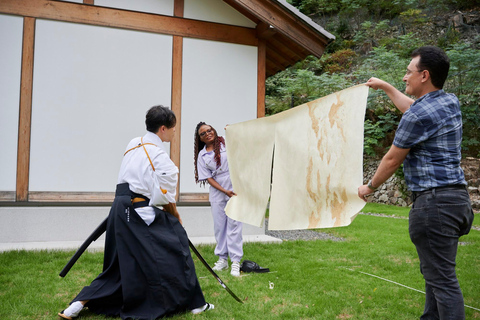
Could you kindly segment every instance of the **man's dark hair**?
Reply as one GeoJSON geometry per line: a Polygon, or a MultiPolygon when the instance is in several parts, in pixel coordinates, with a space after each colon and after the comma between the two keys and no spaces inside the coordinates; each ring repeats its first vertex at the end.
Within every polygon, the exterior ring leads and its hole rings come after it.
{"type": "Polygon", "coordinates": [[[174,113],[169,109],[161,105],[157,105],[150,108],[147,113],[145,122],[147,131],[154,132],[152,133],[157,133],[159,129],[163,125],[170,129],[176,125],[176,117],[174,113]]]}
{"type": "Polygon", "coordinates": [[[432,84],[437,88],[442,89],[446,80],[449,71],[450,61],[448,57],[445,52],[441,49],[437,47],[433,46],[425,46],[419,48],[412,52],[411,57],[414,58],[420,56],[419,62],[417,66],[419,70],[428,70],[431,78],[432,84]]]}

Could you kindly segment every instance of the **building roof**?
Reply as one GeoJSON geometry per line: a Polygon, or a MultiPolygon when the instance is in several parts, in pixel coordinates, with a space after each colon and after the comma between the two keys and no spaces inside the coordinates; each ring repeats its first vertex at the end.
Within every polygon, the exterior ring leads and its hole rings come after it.
{"type": "Polygon", "coordinates": [[[309,55],[313,55],[320,58],[326,47],[335,37],[324,29],[285,0],[223,0],[256,23],[257,23],[257,34],[258,38],[264,40],[266,45],[266,71],[268,77],[304,59],[309,55]]]}

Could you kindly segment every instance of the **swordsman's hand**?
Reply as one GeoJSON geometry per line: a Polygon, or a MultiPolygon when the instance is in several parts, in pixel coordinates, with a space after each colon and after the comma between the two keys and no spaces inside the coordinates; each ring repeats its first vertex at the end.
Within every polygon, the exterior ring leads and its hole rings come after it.
{"type": "Polygon", "coordinates": [[[183,224],[182,220],[178,212],[176,205],[176,203],[168,203],[170,204],[163,205],[164,210],[176,217],[183,226],[183,224]]]}

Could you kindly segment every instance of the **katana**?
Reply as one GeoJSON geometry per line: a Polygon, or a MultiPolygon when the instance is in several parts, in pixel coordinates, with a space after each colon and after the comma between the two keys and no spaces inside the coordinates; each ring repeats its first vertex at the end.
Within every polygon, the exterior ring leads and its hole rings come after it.
{"type": "Polygon", "coordinates": [[[243,304],[243,301],[236,296],[227,286],[214,271],[208,264],[197,250],[190,240],[189,241],[189,245],[192,250],[207,269],[216,279],[225,290],[237,301],[243,304]]]}
{"type": "MultiPolygon", "coordinates": [[[[65,276],[80,257],[92,242],[96,240],[106,231],[108,216],[94,231],[84,242],[75,253],[59,274],[61,277],[65,277],[65,276]]],[[[220,284],[234,299],[243,304],[243,301],[236,296],[227,286],[214,271],[208,264],[195,247],[188,238],[190,248],[195,254],[207,269],[216,279],[220,284]]]]}

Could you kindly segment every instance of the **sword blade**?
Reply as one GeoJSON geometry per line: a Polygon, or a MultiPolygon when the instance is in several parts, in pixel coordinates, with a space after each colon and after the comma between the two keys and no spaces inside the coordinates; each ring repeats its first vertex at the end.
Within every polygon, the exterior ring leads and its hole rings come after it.
{"type": "Polygon", "coordinates": [[[207,269],[216,279],[225,290],[238,302],[243,304],[243,301],[234,294],[215,272],[208,264],[201,255],[195,247],[191,242],[189,239],[189,245],[192,250],[207,269]]]}

